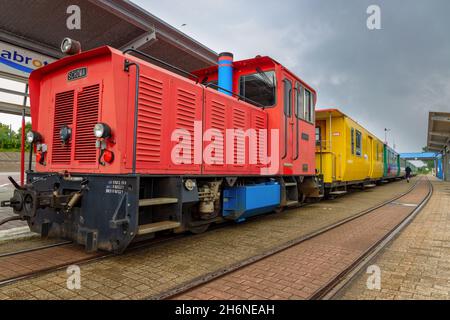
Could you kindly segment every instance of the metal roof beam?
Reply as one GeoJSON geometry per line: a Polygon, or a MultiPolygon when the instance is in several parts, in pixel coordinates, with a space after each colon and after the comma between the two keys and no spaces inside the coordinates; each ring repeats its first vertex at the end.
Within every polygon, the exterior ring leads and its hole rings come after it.
{"type": "Polygon", "coordinates": [[[60,58],[63,56],[62,52],[52,47],[21,37],[12,34],[4,30],[0,30],[0,40],[6,42],[19,46],[26,49],[30,50],[55,58],[60,58]]]}
{"type": "Polygon", "coordinates": [[[217,61],[216,57],[212,58],[205,55],[201,53],[191,46],[187,44],[182,40],[176,38],[170,35],[170,34],[159,29],[157,34],[161,37],[163,37],[165,41],[178,48],[190,54],[194,53],[201,59],[205,62],[212,65],[216,65],[217,61]]]}
{"type": "Polygon", "coordinates": [[[432,136],[447,137],[449,137],[450,136],[450,132],[439,132],[433,131],[428,133],[430,134],[428,135],[432,136]]]}
{"type": "Polygon", "coordinates": [[[446,142],[440,142],[431,140],[429,143],[431,146],[431,144],[433,145],[437,145],[442,146],[446,145],[446,142]]]}
{"type": "Polygon", "coordinates": [[[27,116],[31,116],[30,109],[30,107],[26,106],[27,107],[21,106],[23,105],[16,104],[0,101],[0,112],[3,113],[14,115],[22,115],[22,111],[25,107],[25,114],[27,116]]]}
{"type": "Polygon", "coordinates": [[[449,122],[450,122],[450,117],[442,116],[433,116],[432,115],[431,120],[434,121],[449,122]]]}
{"type": "Polygon", "coordinates": [[[25,97],[29,97],[29,94],[28,93],[12,90],[7,89],[3,88],[0,87],[0,92],[6,93],[8,94],[17,95],[25,97]]]}
{"type": "Polygon", "coordinates": [[[157,40],[156,36],[156,32],[154,30],[149,32],[148,32],[143,35],[140,36],[131,41],[124,46],[119,49],[123,51],[127,49],[132,49],[141,50],[149,46],[157,40]]]}

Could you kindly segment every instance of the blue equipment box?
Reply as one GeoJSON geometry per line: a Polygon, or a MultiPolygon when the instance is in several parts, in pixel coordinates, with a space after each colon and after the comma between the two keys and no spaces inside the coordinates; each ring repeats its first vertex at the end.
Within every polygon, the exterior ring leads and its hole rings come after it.
{"type": "Polygon", "coordinates": [[[239,222],[243,221],[249,217],[270,212],[277,208],[280,204],[281,194],[281,190],[280,185],[276,182],[265,183],[245,186],[240,186],[225,188],[223,191],[223,215],[225,218],[235,220],[239,222]]]}

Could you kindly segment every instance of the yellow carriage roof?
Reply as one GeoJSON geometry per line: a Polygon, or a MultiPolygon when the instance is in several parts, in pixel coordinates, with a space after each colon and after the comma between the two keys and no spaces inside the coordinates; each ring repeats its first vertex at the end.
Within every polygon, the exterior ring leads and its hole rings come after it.
{"type": "MultiPolygon", "coordinates": [[[[379,140],[382,141],[382,139],[380,139],[375,135],[373,134],[357,121],[352,118],[338,109],[336,108],[327,108],[325,109],[316,109],[316,120],[325,120],[329,119],[330,115],[334,118],[342,117],[346,117],[350,119],[361,126],[371,135],[375,137],[379,140]]],[[[383,144],[385,144],[384,141],[383,144]]]]}

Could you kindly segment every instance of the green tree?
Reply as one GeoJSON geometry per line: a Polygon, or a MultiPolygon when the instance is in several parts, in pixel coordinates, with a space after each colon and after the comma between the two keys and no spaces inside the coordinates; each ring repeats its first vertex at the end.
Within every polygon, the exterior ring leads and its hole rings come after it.
{"type": "MultiPolygon", "coordinates": [[[[12,130],[10,125],[0,123],[0,150],[11,151],[19,151],[21,146],[21,127],[16,131],[12,130]]],[[[25,128],[26,132],[31,131],[31,122],[27,122],[25,128]]],[[[29,149],[29,147],[26,143],[26,149],[29,149]]]]}
{"type": "MultiPolygon", "coordinates": [[[[435,161],[433,160],[424,160],[426,161],[422,161],[426,164],[426,168],[428,168],[430,170],[434,168],[435,166],[435,161]]],[[[429,152],[428,148],[426,146],[422,148],[422,151],[425,152],[429,152]]]]}

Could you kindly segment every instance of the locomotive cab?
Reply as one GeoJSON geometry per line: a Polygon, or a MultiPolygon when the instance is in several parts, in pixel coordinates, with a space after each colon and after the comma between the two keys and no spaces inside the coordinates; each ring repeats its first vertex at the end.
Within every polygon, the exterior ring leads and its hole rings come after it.
{"type": "MultiPolygon", "coordinates": [[[[278,131],[278,150],[280,154],[277,174],[286,175],[307,175],[311,176],[315,174],[315,157],[314,148],[316,91],[306,83],[272,58],[258,56],[252,59],[233,62],[232,90],[229,94],[261,109],[267,114],[269,128],[278,131]]],[[[219,80],[220,65],[216,67],[212,67],[194,72],[205,85],[220,91],[219,80]]]]}

